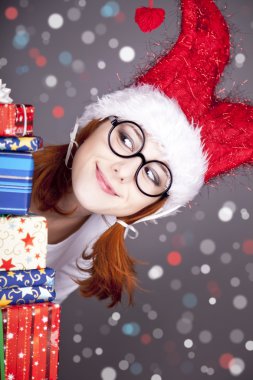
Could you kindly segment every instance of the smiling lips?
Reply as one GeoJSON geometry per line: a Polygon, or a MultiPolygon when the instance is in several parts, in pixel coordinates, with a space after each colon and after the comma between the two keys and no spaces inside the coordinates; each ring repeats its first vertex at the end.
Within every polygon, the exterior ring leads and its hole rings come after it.
{"type": "Polygon", "coordinates": [[[97,164],[96,166],[96,177],[103,191],[112,195],[117,195],[115,191],[113,189],[105,179],[103,176],[103,175],[98,166],[97,164]]]}

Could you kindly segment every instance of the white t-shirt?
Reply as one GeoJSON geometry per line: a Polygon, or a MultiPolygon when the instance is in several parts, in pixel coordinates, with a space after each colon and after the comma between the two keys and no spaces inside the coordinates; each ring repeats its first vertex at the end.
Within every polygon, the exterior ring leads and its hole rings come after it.
{"type": "Polygon", "coordinates": [[[79,285],[74,282],[70,277],[81,279],[89,277],[89,274],[79,270],[76,265],[76,259],[78,259],[78,265],[83,268],[89,268],[92,264],[92,260],[87,261],[82,259],[81,254],[85,250],[87,254],[92,253],[92,248],[94,244],[98,239],[110,226],[114,224],[116,220],[115,216],[92,214],[86,222],[74,233],[64,240],[56,244],[47,244],[47,258],[46,262],[47,266],[54,269],[56,273],[55,278],[55,282],[56,298],[54,302],[61,303],[68,297],[68,295],[77,289],[79,285]]]}

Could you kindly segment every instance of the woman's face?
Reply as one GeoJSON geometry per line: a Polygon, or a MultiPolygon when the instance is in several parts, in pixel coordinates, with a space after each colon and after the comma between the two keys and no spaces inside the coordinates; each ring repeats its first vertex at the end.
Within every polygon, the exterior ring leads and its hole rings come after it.
{"type": "MultiPolygon", "coordinates": [[[[141,157],[123,158],[118,156],[112,152],[108,144],[108,134],[112,126],[110,120],[105,120],[83,143],[78,149],[74,157],[72,168],[72,183],[74,195],[80,204],[80,206],[93,213],[108,215],[113,215],[120,217],[132,215],[145,207],[157,201],[161,197],[149,197],[142,193],[137,187],[135,179],[135,173],[141,162],[141,157]]],[[[152,140],[145,133],[145,144],[141,152],[147,160],[161,160],[162,154],[157,143],[152,140]]]]}

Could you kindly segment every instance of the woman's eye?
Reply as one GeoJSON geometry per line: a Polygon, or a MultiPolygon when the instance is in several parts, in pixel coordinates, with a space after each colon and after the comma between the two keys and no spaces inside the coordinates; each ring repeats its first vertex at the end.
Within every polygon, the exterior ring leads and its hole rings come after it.
{"type": "Polygon", "coordinates": [[[120,135],[120,139],[125,146],[131,150],[133,150],[134,146],[133,147],[133,142],[130,137],[126,134],[121,132],[120,135]]]}
{"type": "Polygon", "coordinates": [[[156,184],[154,185],[160,185],[160,182],[158,174],[154,171],[148,167],[145,167],[145,171],[147,175],[148,178],[154,183],[156,184]]]}

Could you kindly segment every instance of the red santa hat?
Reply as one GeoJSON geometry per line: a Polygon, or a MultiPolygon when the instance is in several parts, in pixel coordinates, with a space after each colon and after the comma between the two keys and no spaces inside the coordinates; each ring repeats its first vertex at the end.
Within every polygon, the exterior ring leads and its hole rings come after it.
{"type": "Polygon", "coordinates": [[[122,119],[132,120],[140,125],[160,143],[164,153],[163,158],[168,164],[172,172],[173,180],[166,203],[159,211],[136,222],[160,218],[176,212],[178,208],[185,205],[197,195],[203,184],[208,182],[212,178],[245,163],[253,163],[253,106],[243,103],[235,103],[228,99],[218,99],[214,92],[216,86],[229,59],[230,44],[228,27],[221,13],[212,0],[181,0],[182,15],[181,32],[177,41],[170,51],[158,59],[151,68],[134,79],[131,85],[123,89],[105,95],[86,107],[83,114],[79,120],[80,125],[84,126],[91,120],[96,118],[101,119],[114,115],[122,119]]]}

